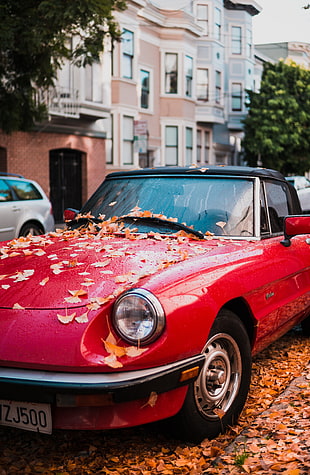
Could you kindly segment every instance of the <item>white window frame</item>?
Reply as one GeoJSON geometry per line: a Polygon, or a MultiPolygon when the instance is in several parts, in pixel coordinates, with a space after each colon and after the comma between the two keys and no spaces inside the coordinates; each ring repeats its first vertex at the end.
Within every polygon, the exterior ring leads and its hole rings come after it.
{"type": "Polygon", "coordinates": [[[178,166],[180,161],[180,126],[177,124],[165,124],[164,127],[164,165],[167,166],[178,166]],[[173,145],[172,143],[171,145],[167,143],[167,136],[168,128],[171,129],[175,129],[176,135],[176,141],[173,145]],[[169,149],[174,150],[175,150],[176,163],[168,163],[167,159],[168,153],[167,153],[169,149]]]}
{"type": "Polygon", "coordinates": [[[214,72],[214,84],[215,100],[215,104],[220,105],[222,105],[223,99],[222,101],[223,87],[223,76],[222,71],[216,70],[214,72]],[[218,83],[218,79],[219,77],[219,81],[218,83]]]}
{"type": "Polygon", "coordinates": [[[242,39],[243,30],[242,26],[238,25],[232,25],[231,30],[231,51],[232,55],[238,55],[238,56],[242,55],[243,48],[243,44],[242,39]],[[240,31],[238,35],[234,35],[234,31],[238,31],[236,30],[240,31]]]}
{"type": "Polygon", "coordinates": [[[252,32],[253,31],[248,28],[246,30],[246,55],[248,58],[252,58],[253,45],[252,32]]]}
{"type": "Polygon", "coordinates": [[[197,3],[196,8],[196,20],[198,25],[202,28],[204,37],[209,35],[209,8],[208,4],[202,3],[197,3]],[[199,14],[203,12],[203,11],[207,14],[205,15],[199,16],[199,14]]]}
{"type": "Polygon", "coordinates": [[[185,136],[185,165],[188,166],[192,165],[193,163],[194,141],[194,128],[190,126],[185,126],[185,132],[184,130],[185,136]],[[190,139],[190,140],[187,139],[191,138],[190,139]]]}
{"type": "Polygon", "coordinates": [[[185,96],[189,98],[193,98],[193,88],[194,84],[193,80],[194,70],[194,61],[193,57],[188,54],[186,54],[184,60],[184,70],[185,92],[185,96]],[[190,68],[188,65],[191,64],[190,68]]]}
{"type": "Polygon", "coordinates": [[[133,166],[135,163],[134,140],[134,117],[130,115],[124,114],[122,117],[122,152],[121,150],[122,156],[122,165],[127,166],[133,166]],[[131,133],[126,134],[128,133],[127,132],[125,128],[127,119],[131,119],[131,133]],[[130,157],[131,157],[130,161],[126,161],[126,156],[127,158],[126,150],[128,146],[130,150],[130,157]]]}
{"type": "Polygon", "coordinates": [[[222,15],[222,11],[220,8],[216,7],[214,9],[214,36],[215,40],[220,41],[221,41],[222,33],[222,21],[223,23],[222,15]]]}
{"type": "Polygon", "coordinates": [[[180,82],[180,67],[179,63],[180,59],[180,53],[176,51],[164,51],[163,56],[163,87],[163,91],[166,96],[176,95],[179,94],[180,82]],[[167,79],[169,76],[170,72],[168,72],[166,66],[167,66],[167,62],[166,62],[168,55],[175,55],[176,57],[176,90],[175,92],[171,92],[167,91],[167,79]]]}
{"type": "Polygon", "coordinates": [[[209,100],[209,89],[210,85],[209,74],[209,68],[204,68],[198,67],[196,71],[196,96],[198,101],[204,102],[208,102],[209,100]],[[200,77],[199,71],[206,71],[206,83],[204,83],[200,82],[199,75],[200,77]],[[205,88],[206,93],[204,97],[199,95],[199,90],[205,88]]]}
{"type": "Polygon", "coordinates": [[[139,109],[142,111],[140,112],[149,113],[153,111],[153,71],[149,68],[140,65],[139,70],[139,109]],[[141,101],[142,97],[142,89],[143,91],[141,80],[141,72],[143,71],[149,74],[149,82],[148,103],[148,108],[142,107],[141,101]]]}
{"type": "Polygon", "coordinates": [[[197,163],[199,166],[203,166],[208,165],[211,163],[211,137],[212,139],[211,131],[203,128],[198,128],[196,132],[197,136],[196,143],[196,151],[197,163]]]}
{"type": "Polygon", "coordinates": [[[134,65],[135,43],[135,35],[133,31],[126,29],[128,28],[123,28],[122,33],[122,43],[121,41],[122,49],[121,61],[122,63],[122,76],[125,80],[126,79],[132,80],[134,77],[134,65]],[[130,44],[131,48],[127,48],[125,35],[126,33],[130,33],[132,38],[130,42],[130,44]],[[129,62],[130,68],[130,73],[129,75],[125,74],[127,73],[127,67],[125,67],[124,59],[125,60],[129,62]]]}
{"type": "Polygon", "coordinates": [[[243,110],[243,99],[244,95],[243,93],[244,89],[243,84],[241,81],[232,81],[231,84],[231,112],[242,112],[243,110]],[[234,106],[234,102],[239,101],[240,107],[240,108],[234,106]],[[238,91],[235,88],[235,92],[233,87],[238,85],[240,87],[238,91]]]}

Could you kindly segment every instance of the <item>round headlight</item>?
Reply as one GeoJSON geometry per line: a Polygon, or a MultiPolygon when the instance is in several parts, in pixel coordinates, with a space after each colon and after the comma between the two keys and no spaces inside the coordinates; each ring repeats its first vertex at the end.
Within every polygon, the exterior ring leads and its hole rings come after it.
{"type": "Polygon", "coordinates": [[[165,324],[165,317],[163,309],[160,303],[152,293],[144,289],[133,289],[122,294],[116,301],[113,310],[113,320],[115,328],[122,338],[128,342],[137,345],[145,345],[155,340],[161,333],[165,324]]]}

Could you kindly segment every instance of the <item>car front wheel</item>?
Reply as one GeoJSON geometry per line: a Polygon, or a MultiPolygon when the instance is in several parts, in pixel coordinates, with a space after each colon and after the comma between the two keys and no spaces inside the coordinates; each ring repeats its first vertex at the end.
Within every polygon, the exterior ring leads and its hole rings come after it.
{"type": "Polygon", "coordinates": [[[194,442],[199,442],[205,438],[214,438],[220,433],[224,432],[227,427],[235,424],[241,412],[246,400],[250,384],[251,374],[251,349],[249,339],[244,326],[239,318],[229,310],[223,310],[219,314],[214,323],[203,352],[205,359],[204,365],[197,380],[190,385],[183,407],[174,420],[177,430],[177,435],[183,439],[194,442]]]}

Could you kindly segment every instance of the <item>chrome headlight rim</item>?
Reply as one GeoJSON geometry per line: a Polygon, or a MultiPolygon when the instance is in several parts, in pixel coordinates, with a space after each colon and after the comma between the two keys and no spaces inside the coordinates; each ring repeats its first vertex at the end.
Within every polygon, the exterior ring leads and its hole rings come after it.
{"type": "Polygon", "coordinates": [[[161,304],[155,295],[151,292],[142,288],[133,288],[122,293],[116,300],[113,307],[112,316],[112,320],[114,328],[119,336],[125,341],[130,344],[134,344],[136,346],[143,347],[157,340],[164,330],[166,323],[165,313],[161,304]],[[120,304],[127,298],[134,296],[141,299],[146,302],[151,309],[154,317],[154,323],[152,331],[145,338],[132,338],[123,332],[118,324],[116,315],[120,304]]]}

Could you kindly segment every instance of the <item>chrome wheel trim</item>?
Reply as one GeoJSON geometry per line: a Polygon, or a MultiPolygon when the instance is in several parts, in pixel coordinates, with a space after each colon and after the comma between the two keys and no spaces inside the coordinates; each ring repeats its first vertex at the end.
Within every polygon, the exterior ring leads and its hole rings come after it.
{"type": "Polygon", "coordinates": [[[205,417],[213,420],[223,417],[225,413],[229,410],[234,401],[240,387],[242,372],[242,363],[240,351],[236,341],[228,334],[220,333],[213,336],[208,342],[204,350],[205,358],[205,362],[199,376],[194,384],[194,392],[196,405],[200,413],[205,417]]]}

